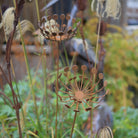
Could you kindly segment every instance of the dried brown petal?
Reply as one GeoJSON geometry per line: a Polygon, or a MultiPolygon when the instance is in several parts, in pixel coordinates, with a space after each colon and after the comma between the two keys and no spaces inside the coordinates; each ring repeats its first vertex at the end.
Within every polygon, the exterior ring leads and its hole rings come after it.
{"type": "Polygon", "coordinates": [[[67,33],[70,34],[72,33],[72,27],[69,27],[67,33]]]}
{"type": "Polygon", "coordinates": [[[61,36],[65,35],[64,34],[64,32],[60,31],[59,34],[61,36]]]}
{"type": "Polygon", "coordinates": [[[74,78],[70,78],[69,81],[72,81],[73,79],[74,78]]]}
{"type": "Polygon", "coordinates": [[[64,105],[68,108],[69,108],[71,107],[66,104],[64,105]]]}
{"type": "Polygon", "coordinates": [[[54,32],[52,34],[54,37],[58,34],[54,32]]]}
{"type": "Polygon", "coordinates": [[[88,111],[92,109],[92,108],[93,107],[89,107],[84,110],[88,111]]]}

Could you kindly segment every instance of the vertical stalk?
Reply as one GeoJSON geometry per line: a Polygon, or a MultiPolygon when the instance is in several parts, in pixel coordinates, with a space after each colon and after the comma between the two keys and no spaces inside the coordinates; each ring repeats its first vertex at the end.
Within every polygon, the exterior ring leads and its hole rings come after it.
{"type": "Polygon", "coordinates": [[[38,0],[35,0],[36,7],[37,15],[38,22],[40,22],[40,16],[39,11],[38,0]]]}
{"type": "MultiPolygon", "coordinates": [[[[96,58],[95,59],[97,60],[98,55],[99,43],[100,34],[101,24],[100,26],[101,22],[101,20],[102,18],[100,13],[98,28],[97,40],[96,47],[96,58]]],[[[93,110],[89,111],[91,112],[91,138],[92,138],[93,130],[93,110]]],[[[96,77],[94,73],[93,82],[95,82],[95,79],[96,77]]],[[[96,62],[95,60],[95,64],[94,66],[96,69],[96,62]]],[[[93,106],[93,105],[92,104],[92,106],[93,106]]]]}
{"type": "Polygon", "coordinates": [[[55,129],[55,138],[57,138],[57,123],[58,109],[58,89],[59,91],[58,83],[59,69],[59,48],[60,42],[58,42],[57,55],[57,64],[56,62],[57,66],[57,71],[56,84],[56,116],[55,129]]]}
{"type": "Polygon", "coordinates": [[[19,24],[20,32],[22,45],[24,54],[25,60],[27,71],[29,78],[29,82],[31,90],[33,97],[34,104],[36,117],[37,117],[37,122],[39,129],[40,131],[41,129],[41,127],[38,113],[38,109],[36,101],[35,93],[33,88],[32,79],[32,78],[29,65],[27,54],[24,41],[21,30],[20,22],[19,24]]]}
{"type": "Polygon", "coordinates": [[[72,127],[71,134],[70,138],[72,138],[74,128],[77,115],[77,112],[75,112],[74,119],[72,127]]]}
{"type": "Polygon", "coordinates": [[[43,74],[44,78],[43,76],[44,82],[44,89],[46,100],[46,134],[48,137],[48,120],[47,122],[48,118],[48,100],[47,87],[46,74],[46,58],[45,60],[46,56],[43,50],[42,60],[43,74]],[[45,59],[44,57],[45,55],[45,59]]]}

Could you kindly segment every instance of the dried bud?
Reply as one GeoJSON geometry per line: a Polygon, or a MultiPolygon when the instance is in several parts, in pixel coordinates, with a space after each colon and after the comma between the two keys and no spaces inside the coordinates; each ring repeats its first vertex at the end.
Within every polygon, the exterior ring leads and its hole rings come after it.
{"type": "Polygon", "coordinates": [[[82,71],[86,71],[87,70],[87,66],[86,65],[82,65],[81,68],[82,71]]]}
{"type": "Polygon", "coordinates": [[[99,73],[99,79],[103,79],[104,75],[103,77],[103,73],[99,73]]]}
{"type": "Polygon", "coordinates": [[[97,72],[97,69],[96,68],[92,68],[91,72],[94,74],[98,73],[97,72]]]}
{"type": "MultiPolygon", "coordinates": [[[[100,26],[100,31],[99,35],[102,36],[104,35],[107,29],[107,24],[103,21],[101,21],[100,26]]],[[[100,25],[97,25],[97,33],[98,31],[98,26],[100,25]]]]}
{"type": "Polygon", "coordinates": [[[78,70],[78,66],[77,65],[73,65],[72,70],[75,72],[79,71],[78,70]]]}
{"type": "Polygon", "coordinates": [[[86,9],[87,5],[87,0],[77,0],[77,4],[78,8],[80,11],[84,11],[86,9]]]}

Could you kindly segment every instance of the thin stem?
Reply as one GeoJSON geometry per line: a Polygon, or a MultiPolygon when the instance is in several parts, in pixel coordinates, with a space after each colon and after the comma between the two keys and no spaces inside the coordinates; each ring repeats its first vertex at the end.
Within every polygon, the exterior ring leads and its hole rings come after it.
{"type": "Polygon", "coordinates": [[[2,92],[0,92],[0,95],[2,95],[6,98],[4,99],[7,99],[11,105],[12,107],[13,105],[13,104],[11,100],[10,100],[8,96],[7,96],[2,92]]]}
{"type": "MultiPolygon", "coordinates": [[[[99,45],[100,32],[101,26],[101,21],[102,17],[100,13],[98,28],[97,40],[96,47],[96,60],[97,60],[98,53],[99,45]]],[[[91,138],[93,137],[92,133],[93,135],[93,110],[89,111],[91,112],[91,138]]],[[[95,78],[96,76],[95,73],[93,79],[94,81],[92,82],[95,82],[95,78]]],[[[95,64],[94,66],[96,69],[96,62],[95,60],[95,64]]],[[[93,104],[92,105],[93,107],[93,104]]]]}
{"type": "Polygon", "coordinates": [[[74,119],[72,127],[71,134],[70,138],[72,138],[73,133],[75,124],[76,119],[77,115],[77,112],[75,112],[74,119]]]}
{"type": "Polygon", "coordinates": [[[24,40],[22,34],[21,26],[19,22],[19,24],[21,37],[21,40],[23,49],[25,61],[28,75],[29,77],[29,82],[31,90],[33,97],[34,104],[35,110],[35,112],[37,119],[38,128],[41,130],[41,127],[38,113],[38,109],[36,101],[36,98],[33,86],[31,72],[30,73],[30,68],[28,60],[27,53],[25,46],[24,40]]]}
{"type": "Polygon", "coordinates": [[[58,109],[58,89],[59,91],[58,83],[59,69],[59,47],[60,43],[58,41],[57,54],[57,64],[56,62],[57,66],[57,72],[56,85],[56,116],[55,129],[55,138],[57,138],[57,123],[58,109]]]}

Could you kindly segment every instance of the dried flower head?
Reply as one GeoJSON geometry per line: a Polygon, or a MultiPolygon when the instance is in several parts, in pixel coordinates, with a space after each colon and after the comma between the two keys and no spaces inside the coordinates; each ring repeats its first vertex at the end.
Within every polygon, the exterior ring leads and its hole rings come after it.
{"type": "Polygon", "coordinates": [[[94,6],[96,1],[97,1],[96,8],[97,15],[100,16],[102,15],[103,18],[104,16],[108,18],[109,17],[113,17],[114,19],[118,19],[120,17],[121,13],[121,5],[119,0],[93,0],[91,4],[91,8],[93,12],[94,10],[94,6]]]}
{"type": "Polygon", "coordinates": [[[113,133],[110,127],[106,126],[103,128],[99,129],[99,130],[97,134],[98,138],[103,138],[104,136],[104,138],[108,137],[109,138],[113,138],[113,133]]]}
{"type": "Polygon", "coordinates": [[[77,0],[77,6],[79,10],[84,11],[86,9],[87,5],[87,0],[77,0]]]}
{"type": "Polygon", "coordinates": [[[95,103],[98,105],[94,108],[98,107],[101,100],[102,100],[105,95],[107,95],[109,90],[107,90],[105,94],[101,96],[97,96],[98,93],[104,89],[104,86],[105,88],[107,84],[106,80],[104,83],[103,88],[102,86],[99,90],[98,87],[97,87],[103,78],[103,74],[101,73],[97,76],[99,77],[98,81],[94,83],[93,75],[97,72],[95,68],[92,69],[90,78],[86,77],[85,73],[87,69],[87,66],[83,65],[81,67],[82,74],[81,76],[80,74],[78,79],[76,75],[76,74],[78,70],[78,66],[76,65],[75,64],[72,68],[73,73],[73,77],[69,77],[68,79],[67,73],[69,71],[69,67],[67,67],[64,69],[64,73],[63,73],[68,80],[66,85],[61,79],[61,73],[59,77],[59,82],[65,89],[66,90],[61,89],[58,91],[61,92],[65,94],[65,96],[63,96],[57,95],[59,96],[61,101],[67,103],[71,102],[72,100],[72,104],[70,105],[66,104],[64,105],[68,108],[70,108],[74,105],[76,105],[76,108],[74,110],[75,112],[79,112],[79,105],[81,104],[84,110],[87,111],[91,110],[93,108],[90,105],[90,103],[95,103]],[[84,106],[86,105],[87,107],[84,106]],[[100,97],[100,101],[99,100],[100,97]],[[78,80],[79,79],[79,82],[78,80]],[[94,101],[95,100],[97,101],[94,101]]]}
{"type": "Polygon", "coordinates": [[[14,12],[15,14],[15,8],[13,7],[11,7],[7,9],[4,13],[2,17],[2,22],[0,24],[0,28],[4,27],[5,34],[8,35],[13,31],[14,27],[14,21],[15,17],[14,12]]]}
{"type": "MultiPolygon", "coordinates": [[[[69,39],[75,36],[77,29],[80,23],[81,22],[78,22],[76,27],[74,28],[70,26],[71,27],[67,27],[66,23],[65,25],[64,22],[66,19],[68,23],[69,19],[70,21],[70,15],[66,15],[66,16],[63,14],[59,15],[61,16],[59,18],[57,14],[56,14],[52,16],[48,16],[47,18],[47,22],[45,19],[42,20],[40,28],[41,32],[45,38],[51,40],[56,41],[60,41],[69,39]],[[57,22],[58,18],[60,19],[61,23],[61,24],[60,26],[57,22]]],[[[73,26],[76,22],[76,19],[75,18],[72,21],[73,26]]]]}

